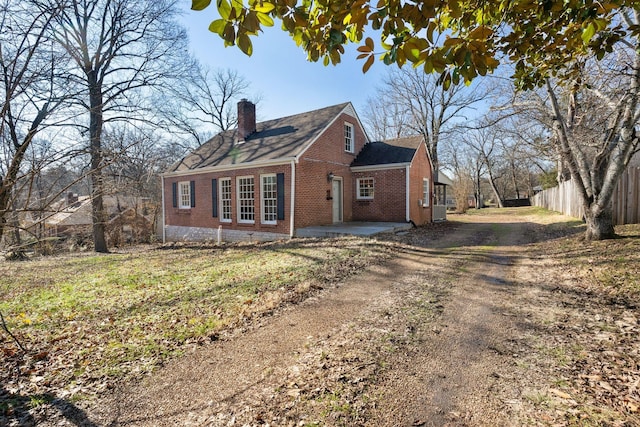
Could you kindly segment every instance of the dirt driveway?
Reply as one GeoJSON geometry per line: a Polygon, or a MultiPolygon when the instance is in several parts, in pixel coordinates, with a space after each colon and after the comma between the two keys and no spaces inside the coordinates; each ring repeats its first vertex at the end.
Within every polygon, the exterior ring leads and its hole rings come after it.
{"type": "Polygon", "coordinates": [[[531,386],[547,374],[523,364],[521,356],[532,348],[531,326],[515,312],[529,296],[527,290],[514,285],[519,265],[531,262],[525,245],[535,239],[540,226],[521,216],[490,217],[467,217],[433,230],[415,230],[406,234],[386,236],[406,243],[393,259],[351,278],[296,305],[289,306],[241,330],[222,336],[220,340],[165,366],[140,384],[124,388],[89,410],[80,424],[117,426],[354,425],[383,426],[521,425],[531,406],[525,396],[531,386]]]}

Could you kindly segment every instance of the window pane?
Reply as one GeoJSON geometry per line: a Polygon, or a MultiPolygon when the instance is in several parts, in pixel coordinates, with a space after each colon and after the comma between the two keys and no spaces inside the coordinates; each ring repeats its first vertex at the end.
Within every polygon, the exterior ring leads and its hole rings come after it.
{"type": "Polygon", "coordinates": [[[220,179],[220,194],[222,215],[221,219],[224,221],[231,221],[232,217],[232,211],[231,202],[232,198],[231,189],[231,178],[220,179]]]}
{"type": "Polygon", "coordinates": [[[374,199],[374,178],[363,178],[358,180],[358,198],[363,199],[374,199]]]}
{"type": "Polygon", "coordinates": [[[263,214],[262,221],[266,223],[275,223],[277,220],[277,188],[276,175],[262,176],[262,212],[263,214]]]}
{"type": "Polygon", "coordinates": [[[184,182],[179,182],[179,208],[191,208],[190,182],[188,181],[184,182]]]}
{"type": "Polygon", "coordinates": [[[255,218],[254,209],[254,177],[245,177],[243,178],[238,178],[238,200],[239,218],[239,222],[254,222],[255,218]]]}
{"type": "Polygon", "coordinates": [[[423,179],[423,206],[429,206],[430,200],[430,198],[429,179],[423,179]]]}
{"type": "Polygon", "coordinates": [[[352,152],[354,151],[353,142],[353,126],[350,124],[345,124],[344,126],[345,142],[345,151],[352,152]]]}

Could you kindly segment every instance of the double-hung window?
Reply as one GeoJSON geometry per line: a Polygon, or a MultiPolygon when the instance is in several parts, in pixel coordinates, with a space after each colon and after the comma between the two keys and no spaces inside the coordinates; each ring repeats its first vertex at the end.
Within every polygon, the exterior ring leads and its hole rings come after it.
{"type": "Polygon", "coordinates": [[[277,224],[277,219],[278,208],[277,203],[277,182],[275,174],[261,175],[261,199],[262,213],[261,222],[264,224],[277,224]]]}
{"type": "Polygon", "coordinates": [[[423,182],[423,207],[428,207],[430,204],[430,186],[429,179],[424,177],[423,182]]]}
{"type": "Polygon", "coordinates": [[[345,151],[350,153],[354,153],[354,127],[352,124],[348,123],[344,123],[344,135],[345,147],[345,151]]]}
{"type": "Polygon", "coordinates": [[[238,223],[255,223],[255,200],[254,191],[255,185],[253,176],[237,177],[238,223]]]}
{"type": "Polygon", "coordinates": [[[220,222],[232,222],[232,199],[231,178],[220,178],[220,199],[221,215],[220,222]]]}
{"type": "Polygon", "coordinates": [[[374,178],[358,178],[357,181],[357,199],[366,200],[370,200],[374,198],[374,178]]]}
{"type": "Polygon", "coordinates": [[[178,183],[178,207],[181,209],[187,209],[191,208],[192,204],[191,199],[192,199],[191,192],[191,185],[190,181],[184,181],[178,183]]]}

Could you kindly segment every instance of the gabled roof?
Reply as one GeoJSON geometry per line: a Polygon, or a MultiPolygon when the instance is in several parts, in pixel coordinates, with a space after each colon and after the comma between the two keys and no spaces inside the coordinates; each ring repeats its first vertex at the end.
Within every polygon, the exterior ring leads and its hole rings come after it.
{"type": "MultiPolygon", "coordinates": [[[[90,196],[79,196],[77,202],[70,206],[65,206],[66,200],[55,203],[52,208],[57,210],[51,212],[45,219],[45,224],[49,226],[69,226],[92,225],[92,209],[90,196]]],[[[135,196],[109,196],[103,196],[103,205],[110,219],[119,216],[124,212],[134,207],[141,207],[145,204],[143,199],[135,196]]]]}
{"type": "Polygon", "coordinates": [[[344,111],[349,112],[353,111],[350,103],[344,103],[300,114],[262,122],[256,124],[256,132],[247,137],[243,143],[236,143],[236,129],[223,132],[217,135],[197,149],[170,167],[168,172],[178,172],[211,167],[230,166],[243,163],[291,159],[303,153],[308,146],[344,111]]]}
{"type": "Polygon", "coordinates": [[[91,200],[89,196],[80,196],[77,202],[71,206],[64,206],[65,200],[56,204],[55,209],[61,209],[50,216],[44,221],[48,225],[66,226],[91,224],[92,213],[91,210],[91,200]]]}
{"type": "Polygon", "coordinates": [[[353,167],[411,163],[417,149],[424,140],[422,135],[414,136],[396,139],[383,142],[373,142],[366,144],[351,165],[353,167]]]}

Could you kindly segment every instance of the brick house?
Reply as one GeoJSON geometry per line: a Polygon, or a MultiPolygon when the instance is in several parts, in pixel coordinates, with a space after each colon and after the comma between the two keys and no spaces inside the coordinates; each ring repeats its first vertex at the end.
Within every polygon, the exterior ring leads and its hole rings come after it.
{"type": "Polygon", "coordinates": [[[255,105],[245,99],[238,103],[238,128],[220,133],[175,164],[162,176],[163,194],[164,240],[216,240],[219,232],[222,240],[274,240],[294,237],[297,230],[304,227],[356,221],[410,222],[419,225],[431,222],[433,189],[432,166],[424,143],[420,136],[391,141],[370,143],[351,103],[345,103],[287,117],[256,123],[255,105]]]}

